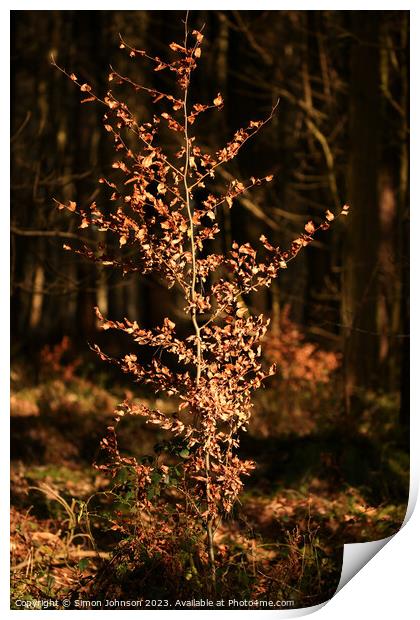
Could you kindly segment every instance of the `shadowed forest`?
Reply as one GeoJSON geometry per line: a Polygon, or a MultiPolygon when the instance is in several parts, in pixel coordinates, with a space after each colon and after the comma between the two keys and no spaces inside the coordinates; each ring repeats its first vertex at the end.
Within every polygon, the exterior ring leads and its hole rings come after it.
{"type": "Polygon", "coordinates": [[[189,11],[157,11],[12,11],[11,36],[11,352],[11,604],[49,599],[72,601],[143,601],[142,607],[179,607],[180,601],[237,599],[243,609],[268,600],[285,607],[309,607],[332,597],[340,579],[343,543],[381,539],[397,531],[405,516],[409,481],[409,11],[189,11]]]}

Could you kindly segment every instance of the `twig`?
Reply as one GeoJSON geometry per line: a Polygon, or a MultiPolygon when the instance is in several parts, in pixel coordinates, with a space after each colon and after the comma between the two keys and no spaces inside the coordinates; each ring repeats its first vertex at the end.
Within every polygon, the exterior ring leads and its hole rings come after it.
{"type": "MultiPolygon", "coordinates": [[[[66,561],[70,558],[74,559],[93,558],[110,559],[110,553],[106,552],[97,551],[91,550],[82,550],[76,549],[74,550],[69,550],[68,552],[56,553],[51,561],[51,565],[59,565],[66,561]]],[[[29,558],[23,561],[16,565],[10,567],[13,572],[14,571],[22,570],[34,562],[34,559],[29,558]]]]}

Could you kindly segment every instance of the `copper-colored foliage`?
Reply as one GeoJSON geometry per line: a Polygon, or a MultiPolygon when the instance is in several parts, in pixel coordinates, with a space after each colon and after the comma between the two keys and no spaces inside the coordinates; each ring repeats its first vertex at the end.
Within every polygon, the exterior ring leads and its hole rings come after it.
{"type": "Polygon", "coordinates": [[[167,106],[147,122],[138,122],[125,102],[118,100],[110,89],[102,99],[89,86],[61,69],[80,89],[105,107],[104,126],[113,141],[117,157],[113,164],[116,173],[113,179],[101,178],[100,182],[109,194],[109,204],[80,206],[72,201],[66,208],[79,214],[81,228],[92,227],[115,234],[122,249],[117,257],[103,245],[78,247],[75,251],[100,264],[119,268],[124,272],[154,273],[167,283],[168,288],[176,286],[185,299],[185,314],[191,318],[192,333],[183,338],[178,336],[176,323],[167,317],[157,329],[144,329],[131,320],[115,321],[106,319],[96,310],[103,329],[115,329],[130,335],[138,345],[156,348],[178,363],[176,367],[154,357],[149,365],[132,353],[113,360],[95,345],[94,349],[103,360],[114,362],[137,381],[174,398],[176,411],[171,415],[126,401],[116,410],[116,426],[125,415],[138,415],[181,440],[183,448],[178,459],[184,475],[174,480],[168,477],[168,464],[158,457],[145,464],[119,454],[114,425],[102,443],[110,462],[97,466],[114,472],[122,465],[133,467],[137,474],[139,512],[152,510],[155,499],[149,491],[153,479],[163,481],[180,498],[188,498],[181,508],[206,529],[209,539],[222,514],[230,511],[242,487],[241,477],[251,471],[254,463],[241,460],[236,454],[239,431],[246,429],[251,413],[253,393],[275,369],[261,367],[261,343],[270,322],[262,315],[251,317],[240,301],[243,296],[269,285],[305,245],[309,244],[319,229],[328,228],[333,215],[327,212],[324,220],[316,227],[311,221],[286,252],[272,245],[265,237],[261,237],[262,247],[233,243],[227,255],[208,253],[207,244],[220,232],[217,220],[222,203],[233,207],[237,196],[264,182],[271,182],[272,174],[260,179],[253,177],[245,184],[236,179],[228,184],[224,195],[213,195],[210,185],[218,167],[233,159],[248,140],[270,120],[275,110],[264,120],[250,121],[247,127],[238,129],[228,143],[213,154],[205,152],[190,134],[191,127],[202,113],[223,108],[223,98],[219,92],[209,104],[189,103],[188,96],[191,77],[201,55],[202,32],[186,32],[184,44],[170,43],[169,61],[135,49],[122,40],[120,47],[142,63],[151,62],[154,70],[173,73],[178,91],[177,96],[145,87],[111,69],[109,83],[125,84],[151,97],[155,104],[167,106]],[[175,132],[182,145],[173,159],[160,147],[159,132],[161,124],[175,132]],[[128,147],[126,137],[131,132],[137,137],[137,150],[128,147]]]}

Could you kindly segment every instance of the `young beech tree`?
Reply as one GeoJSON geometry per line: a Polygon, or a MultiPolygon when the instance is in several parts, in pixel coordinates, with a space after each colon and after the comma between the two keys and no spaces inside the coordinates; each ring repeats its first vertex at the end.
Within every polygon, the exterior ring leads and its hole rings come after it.
{"type": "Polygon", "coordinates": [[[273,247],[263,235],[259,252],[248,243],[234,244],[226,254],[211,253],[211,242],[220,231],[217,221],[223,203],[232,207],[237,196],[273,178],[251,178],[246,184],[236,179],[230,182],[222,196],[211,192],[211,185],[217,169],[233,159],[239,151],[272,117],[274,108],[266,120],[253,120],[244,128],[238,129],[228,143],[213,154],[204,151],[196,142],[192,130],[199,116],[211,109],[222,110],[223,98],[219,93],[211,103],[189,103],[189,91],[192,75],[200,58],[203,34],[196,30],[189,32],[186,19],[184,42],[170,44],[170,60],[165,60],[131,47],[122,38],[120,47],[127,50],[131,58],[150,62],[155,71],[166,71],[174,77],[174,95],[143,86],[111,69],[108,82],[128,85],[152,98],[154,104],[165,105],[166,110],[155,113],[149,122],[140,122],[132,111],[109,90],[102,100],[90,86],[58,66],[81,90],[84,102],[96,101],[105,107],[104,127],[113,139],[117,158],[112,165],[120,176],[116,179],[101,178],[99,182],[108,186],[110,203],[104,208],[95,203],[80,207],[74,202],[57,206],[79,214],[81,228],[91,227],[117,235],[121,250],[117,256],[102,243],[94,247],[84,245],[73,250],[102,265],[120,268],[124,274],[133,272],[157,274],[170,288],[176,286],[185,299],[184,312],[191,325],[190,333],[183,338],[178,336],[176,323],[167,317],[156,329],[144,329],[134,320],[113,321],[104,318],[97,307],[96,312],[104,330],[115,329],[129,334],[137,344],[161,352],[148,363],[143,363],[134,352],[115,360],[93,346],[101,359],[114,363],[138,381],[173,399],[175,412],[170,415],[126,400],[117,408],[115,422],[101,443],[108,455],[108,462],[97,466],[114,474],[122,467],[132,468],[137,480],[137,540],[162,554],[177,536],[194,533],[197,541],[206,541],[207,559],[214,588],[216,584],[214,534],[222,517],[229,513],[242,487],[242,476],[249,474],[255,464],[237,456],[239,432],[246,430],[252,408],[251,397],[274,368],[263,370],[261,362],[261,343],[270,321],[262,315],[250,316],[242,300],[250,292],[268,286],[320,229],[326,230],[335,216],[328,211],[319,226],[309,221],[287,251],[273,247]],[[125,415],[140,416],[168,433],[170,439],[162,444],[155,457],[141,460],[120,455],[116,438],[116,427],[125,415]],[[163,123],[174,132],[178,150],[171,158],[160,146],[159,129],[163,123]],[[126,135],[135,134],[137,149],[130,148],[126,135]]]}

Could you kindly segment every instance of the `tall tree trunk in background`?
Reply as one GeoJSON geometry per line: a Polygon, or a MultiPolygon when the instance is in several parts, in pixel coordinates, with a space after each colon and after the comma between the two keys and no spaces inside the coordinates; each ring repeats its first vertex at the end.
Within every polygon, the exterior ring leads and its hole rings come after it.
{"type": "Polygon", "coordinates": [[[352,209],[348,220],[349,228],[346,237],[348,246],[344,255],[343,276],[343,303],[342,307],[344,328],[345,388],[346,404],[349,412],[351,397],[360,389],[377,386],[379,365],[377,327],[378,274],[379,266],[379,223],[378,190],[380,113],[379,71],[380,67],[379,36],[381,13],[369,11],[360,12],[351,12],[352,29],[355,39],[351,54],[351,70],[349,94],[349,167],[348,194],[352,209]]]}
{"type": "Polygon", "coordinates": [[[29,321],[29,328],[34,331],[39,330],[42,318],[44,301],[45,272],[44,267],[44,252],[42,240],[39,246],[40,253],[38,260],[34,268],[34,275],[32,283],[32,290],[30,310],[29,321]]]}
{"type": "MultiPolygon", "coordinates": [[[[103,73],[104,67],[102,34],[106,12],[88,13],[87,19],[80,12],[76,12],[73,22],[75,32],[74,41],[78,38],[85,47],[85,65],[82,69],[86,76],[92,75],[98,88],[102,89],[104,80],[103,73]],[[99,49],[102,53],[94,52],[99,49]]],[[[74,140],[73,165],[75,170],[80,171],[95,166],[98,158],[99,137],[98,133],[102,115],[102,111],[96,108],[90,109],[79,105],[74,112],[74,126],[77,137],[77,144],[74,140]]],[[[96,329],[96,317],[93,309],[97,302],[96,295],[96,284],[97,266],[80,261],[78,268],[78,279],[80,283],[77,298],[77,320],[80,327],[80,332],[83,337],[90,338],[96,329]]],[[[76,201],[81,204],[90,204],[93,198],[91,178],[76,179],[76,201]]]]}
{"type": "Polygon", "coordinates": [[[380,373],[382,384],[392,391],[397,388],[398,367],[400,360],[400,355],[391,356],[391,347],[396,347],[395,336],[400,330],[400,281],[397,275],[397,261],[395,240],[397,227],[397,185],[391,168],[384,161],[379,178],[379,227],[380,235],[378,263],[377,335],[380,373]]]}
{"type": "Polygon", "coordinates": [[[382,156],[380,182],[380,247],[379,251],[380,269],[378,312],[379,354],[383,387],[394,392],[399,389],[404,342],[400,338],[405,332],[404,322],[405,302],[407,292],[403,290],[403,282],[406,272],[406,252],[405,241],[408,237],[408,230],[402,231],[408,216],[408,157],[407,62],[406,52],[408,28],[407,18],[402,14],[398,29],[392,19],[384,19],[382,24],[381,39],[381,77],[382,105],[387,121],[382,133],[382,156]],[[387,132],[388,122],[395,122],[398,135],[396,140],[390,140],[387,132]]]}
{"type": "Polygon", "coordinates": [[[401,290],[401,324],[403,341],[402,342],[402,356],[400,382],[401,392],[400,421],[408,437],[410,410],[410,348],[408,335],[410,330],[409,305],[410,284],[409,279],[409,179],[409,149],[408,142],[409,120],[409,75],[408,71],[409,51],[409,12],[406,12],[401,21],[401,46],[402,50],[401,89],[401,104],[402,114],[400,136],[401,142],[399,196],[399,224],[401,277],[402,281],[401,290]]]}

